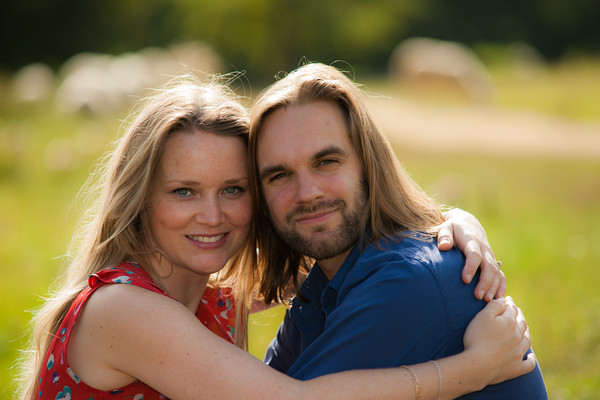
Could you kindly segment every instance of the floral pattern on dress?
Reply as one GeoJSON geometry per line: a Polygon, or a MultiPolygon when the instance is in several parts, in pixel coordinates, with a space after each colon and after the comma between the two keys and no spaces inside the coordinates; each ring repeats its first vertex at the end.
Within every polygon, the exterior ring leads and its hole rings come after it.
{"type": "MultiPolygon", "coordinates": [[[[50,345],[44,361],[37,388],[38,398],[46,400],[73,400],[77,399],[90,400],[110,399],[115,400],[151,400],[158,399],[162,400],[167,398],[140,381],[136,381],[122,388],[117,388],[110,391],[102,391],[90,387],[83,382],[69,366],[65,356],[70,336],[81,308],[94,291],[105,284],[129,284],[137,286],[168,296],[159,286],[154,283],[149,275],[140,265],[128,262],[112,268],[108,268],[90,276],[87,287],[76,297],[67,313],[50,345]]],[[[232,343],[235,332],[235,306],[231,289],[227,288],[213,288],[207,287],[196,312],[196,317],[212,332],[232,343]]]]}

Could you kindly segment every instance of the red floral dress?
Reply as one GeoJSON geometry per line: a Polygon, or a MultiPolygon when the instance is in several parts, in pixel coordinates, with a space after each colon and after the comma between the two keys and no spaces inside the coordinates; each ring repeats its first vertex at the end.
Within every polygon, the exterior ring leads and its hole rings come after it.
{"type": "MultiPolygon", "coordinates": [[[[133,263],[123,263],[114,268],[107,268],[89,277],[88,286],[75,299],[51,343],[43,363],[36,391],[40,399],[65,400],[77,399],[88,400],[110,399],[114,400],[127,399],[136,400],[165,399],[167,398],[140,381],[136,381],[122,388],[116,388],[110,391],[103,391],[92,388],[85,384],[71,369],[65,356],[71,333],[79,312],[93,292],[100,287],[107,284],[129,284],[137,286],[168,296],[165,292],[156,285],[146,271],[138,265],[133,263]]],[[[233,343],[235,319],[235,307],[231,291],[227,289],[207,287],[196,313],[196,317],[213,332],[223,338],[233,343]]]]}

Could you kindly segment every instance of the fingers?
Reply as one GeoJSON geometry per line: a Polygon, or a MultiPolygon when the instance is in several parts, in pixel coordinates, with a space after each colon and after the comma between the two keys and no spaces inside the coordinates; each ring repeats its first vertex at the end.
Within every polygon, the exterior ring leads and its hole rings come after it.
{"type": "MultiPolygon", "coordinates": [[[[521,310],[517,307],[512,298],[509,296],[503,299],[505,304],[505,310],[503,316],[507,317],[507,320],[511,322],[512,326],[515,327],[518,325],[520,320],[524,321],[524,317],[521,312],[521,310]]],[[[493,301],[500,300],[497,299],[493,301]]]]}
{"type": "Polygon", "coordinates": [[[487,290],[487,292],[483,298],[484,300],[488,302],[492,300],[496,295],[497,290],[500,285],[502,271],[498,270],[494,275],[492,282],[487,290]]]}
{"type": "Polygon", "coordinates": [[[518,338],[520,339],[518,344],[515,347],[518,355],[527,355],[522,358],[522,366],[524,373],[529,372],[535,368],[536,362],[535,356],[531,350],[531,338],[530,331],[521,309],[517,307],[511,297],[506,297],[506,309],[505,314],[511,314],[516,322],[515,330],[518,338]]]}
{"type": "MultiPolygon", "coordinates": [[[[464,268],[463,267],[462,278],[464,283],[469,284],[472,280],[479,267],[481,260],[477,253],[471,253],[467,255],[464,268]]],[[[478,298],[479,299],[483,298],[483,292],[478,298]]],[[[481,287],[479,287],[479,291],[481,291],[481,287]]],[[[479,282],[478,286],[482,284],[479,282]]],[[[482,291],[485,292],[485,290],[482,291]]]]}
{"type": "Polygon", "coordinates": [[[528,356],[523,360],[522,365],[522,373],[524,374],[530,372],[534,370],[537,364],[537,359],[536,354],[532,352],[526,355],[528,356]]]}
{"type": "MultiPolygon", "coordinates": [[[[532,371],[537,366],[537,360],[531,349],[531,339],[529,329],[522,312],[515,304],[510,296],[503,299],[495,299],[489,302],[484,309],[494,316],[492,321],[481,321],[493,330],[486,332],[487,338],[492,340],[497,346],[494,350],[497,363],[493,368],[497,373],[490,383],[496,383],[519,376],[532,371]]],[[[490,348],[484,349],[484,354],[492,354],[490,348]]]]}
{"type": "Polygon", "coordinates": [[[506,292],[506,278],[500,267],[502,264],[494,259],[493,252],[487,251],[481,266],[481,271],[480,280],[475,289],[475,294],[477,298],[489,301],[496,297],[502,297],[506,292]]]}
{"type": "Polygon", "coordinates": [[[521,335],[521,339],[520,346],[521,354],[525,354],[529,350],[531,346],[531,337],[528,325],[522,312],[520,308],[516,307],[516,306],[512,300],[512,298],[508,298],[507,301],[509,304],[512,303],[511,308],[513,305],[516,310],[517,333],[521,335]]]}
{"type": "Polygon", "coordinates": [[[516,317],[517,323],[521,326],[523,331],[524,331],[527,326],[527,323],[521,309],[517,307],[513,300],[511,296],[507,296],[505,299],[507,303],[511,304],[517,311],[516,317]]]}
{"type": "Polygon", "coordinates": [[[482,299],[484,294],[488,291],[492,284],[494,280],[495,276],[497,272],[497,268],[493,261],[489,256],[485,257],[482,256],[480,268],[480,275],[479,282],[477,286],[478,293],[481,293],[479,299],[482,299]]]}
{"type": "Polygon", "coordinates": [[[520,342],[518,346],[519,353],[517,354],[522,355],[523,355],[527,353],[527,352],[531,347],[531,339],[529,329],[529,327],[526,327],[520,342]]]}
{"type": "MultiPolygon", "coordinates": [[[[465,264],[462,275],[463,282],[470,283],[480,265],[482,260],[482,256],[479,245],[477,243],[472,237],[465,237],[467,243],[464,247],[463,252],[466,258],[465,264]]],[[[481,277],[478,285],[479,291],[476,290],[476,296],[478,299],[482,299],[492,279],[488,277],[489,282],[488,282],[482,286],[481,277]],[[481,292],[479,296],[477,292],[481,292]]]]}
{"type": "Polygon", "coordinates": [[[445,214],[446,221],[438,226],[438,249],[443,250],[449,250],[455,245],[466,256],[465,265],[462,272],[462,281],[468,285],[472,280],[478,269],[481,269],[480,277],[474,291],[474,296],[480,300],[490,301],[494,298],[503,296],[506,292],[506,279],[497,262],[490,246],[483,228],[477,219],[467,212],[457,209],[452,209],[445,214]]]}
{"type": "Polygon", "coordinates": [[[485,297],[486,301],[489,301],[496,297],[503,297],[506,293],[506,278],[503,271],[497,265],[494,280],[487,293],[485,297]]]}
{"type": "Polygon", "coordinates": [[[503,298],[499,298],[501,299],[495,299],[487,304],[485,308],[483,309],[490,313],[493,318],[497,317],[505,313],[506,309],[507,301],[503,298]]]}
{"type": "MultiPolygon", "coordinates": [[[[517,307],[512,298],[509,296],[504,299],[505,303],[505,310],[502,316],[510,326],[512,326],[515,332],[517,340],[514,345],[520,346],[519,354],[524,354],[530,347],[531,343],[531,339],[529,331],[529,327],[526,321],[521,309],[517,307]]],[[[492,303],[496,302],[498,300],[494,300],[492,303]]]]}
{"type": "Polygon", "coordinates": [[[438,235],[438,246],[439,250],[444,251],[450,250],[454,246],[453,239],[453,235],[452,224],[448,222],[444,222],[439,226],[438,235]]]}
{"type": "Polygon", "coordinates": [[[499,270],[500,274],[501,274],[500,279],[500,283],[496,292],[495,297],[499,298],[500,297],[504,297],[506,294],[507,287],[507,283],[505,275],[502,270],[499,270]]]}

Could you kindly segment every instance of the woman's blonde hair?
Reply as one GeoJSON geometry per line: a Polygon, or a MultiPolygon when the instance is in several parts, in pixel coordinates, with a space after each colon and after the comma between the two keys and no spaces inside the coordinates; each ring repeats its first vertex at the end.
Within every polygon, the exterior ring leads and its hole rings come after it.
{"type": "MultiPolygon", "coordinates": [[[[150,255],[156,252],[149,234],[147,217],[144,210],[160,157],[169,134],[176,131],[193,132],[198,129],[221,135],[239,137],[247,146],[249,122],[246,110],[226,85],[217,78],[201,83],[193,76],[184,76],[174,80],[139,103],[123,136],[115,142],[115,147],[103,161],[96,174],[90,177],[81,195],[89,204],[70,246],[67,261],[63,272],[57,280],[60,286],[37,312],[32,324],[32,336],[30,346],[23,358],[21,380],[21,398],[33,399],[36,380],[45,354],[53,337],[74,299],[87,284],[90,275],[108,267],[115,266],[124,261],[137,261],[160,285],[160,280],[149,266],[150,255]]],[[[247,242],[216,277],[220,284],[231,285],[238,300],[237,306],[235,343],[244,348],[247,342],[246,324],[252,276],[255,248],[247,242]]]]}
{"type": "Polygon", "coordinates": [[[265,90],[254,104],[251,115],[249,151],[250,155],[250,180],[255,198],[256,221],[255,230],[259,250],[260,292],[267,302],[284,300],[297,292],[299,275],[306,272],[311,261],[288,246],[278,237],[268,216],[268,210],[260,189],[257,162],[257,142],[263,122],[274,111],[291,106],[321,101],[330,102],[338,106],[345,116],[348,134],[361,162],[369,204],[359,229],[365,230],[368,226],[372,233],[371,240],[396,237],[405,231],[434,232],[434,227],[443,221],[443,215],[439,207],[408,175],[397,159],[389,143],[377,127],[366,107],[361,89],[337,68],[319,63],[309,63],[289,74],[265,90]]]}

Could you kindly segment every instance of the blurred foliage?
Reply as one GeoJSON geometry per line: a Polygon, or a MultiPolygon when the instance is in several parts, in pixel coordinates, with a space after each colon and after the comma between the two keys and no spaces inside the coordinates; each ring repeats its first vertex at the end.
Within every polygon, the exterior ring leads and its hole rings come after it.
{"type": "Polygon", "coordinates": [[[508,43],[518,41],[529,43],[550,59],[556,59],[569,52],[599,53],[600,49],[600,3],[594,0],[575,0],[568,2],[556,0],[535,0],[496,2],[492,3],[473,0],[446,1],[442,0],[352,0],[255,0],[251,2],[239,0],[205,1],[179,0],[91,0],[83,2],[72,0],[24,0],[0,2],[0,69],[12,71],[32,62],[44,62],[56,68],[69,57],[80,52],[96,52],[112,54],[138,50],[150,46],[167,46],[177,42],[193,40],[206,42],[223,56],[230,70],[246,70],[251,82],[269,81],[277,71],[293,69],[303,57],[328,63],[341,58],[362,72],[385,71],[389,54],[400,41],[410,36],[425,36],[461,42],[471,46],[489,42],[508,43]]]}

